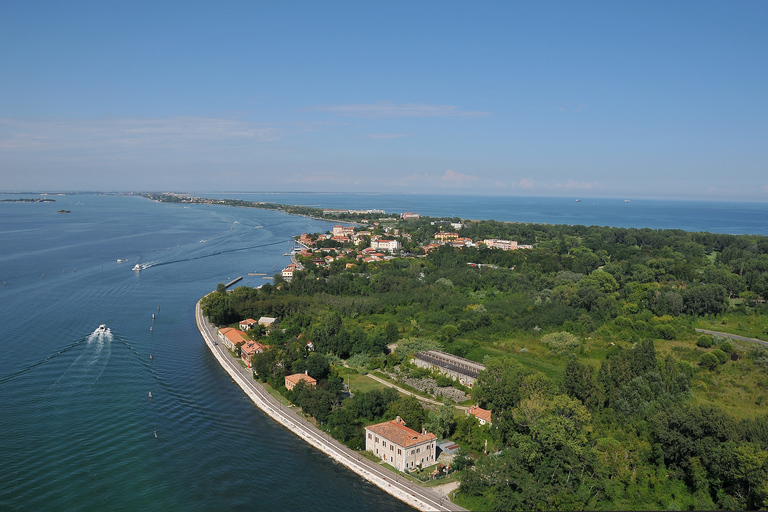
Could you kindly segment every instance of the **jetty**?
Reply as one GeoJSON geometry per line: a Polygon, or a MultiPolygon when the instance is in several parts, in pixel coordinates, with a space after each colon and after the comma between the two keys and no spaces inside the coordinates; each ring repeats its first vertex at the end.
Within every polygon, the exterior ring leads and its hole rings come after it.
{"type": "Polygon", "coordinates": [[[230,283],[225,284],[225,289],[230,287],[243,279],[243,276],[239,276],[241,277],[238,277],[229,282],[230,283]]]}
{"type": "Polygon", "coordinates": [[[243,367],[238,360],[232,357],[223,345],[216,342],[217,336],[216,329],[203,314],[199,300],[195,312],[197,326],[206,344],[222,367],[254,403],[260,409],[274,420],[314,447],[394,497],[419,510],[432,511],[463,511],[466,510],[450,502],[445,496],[406,480],[394,472],[390,471],[340,443],[328,434],[320,430],[311,423],[298,415],[296,409],[284,406],[273,397],[264,387],[253,378],[252,371],[243,367]]]}

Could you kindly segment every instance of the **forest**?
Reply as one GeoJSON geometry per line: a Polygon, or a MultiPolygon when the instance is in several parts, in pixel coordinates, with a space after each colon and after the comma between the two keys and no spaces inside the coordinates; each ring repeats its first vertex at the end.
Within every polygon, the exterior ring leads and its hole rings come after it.
{"type": "Polygon", "coordinates": [[[315,264],[311,257],[302,259],[305,268],[288,281],[276,274],[273,285],[213,292],[203,300],[204,313],[217,325],[232,325],[245,318],[277,317],[280,327],[260,336],[270,349],[253,357],[253,368],[259,379],[282,391],[333,436],[356,450],[364,446],[362,426],[400,416],[415,429],[423,427],[462,446],[452,463],[460,483],[455,502],[473,510],[569,510],[582,509],[747,510],[768,508],[768,348],[764,344],[696,331],[703,329],[768,341],[768,237],[663,230],[464,221],[458,235],[474,239],[503,238],[534,246],[516,251],[445,245],[426,254],[417,248],[428,242],[441,225],[423,217],[418,221],[398,221],[397,226],[412,235],[406,257],[363,263],[353,253],[326,252],[338,258],[328,265],[315,264]],[[433,373],[434,390],[452,386],[470,395],[457,405],[475,404],[492,411],[492,425],[480,426],[474,418],[457,412],[453,399],[433,408],[389,388],[346,393],[344,381],[369,372],[418,380],[430,372],[409,362],[414,352],[436,348],[486,365],[472,390],[433,373]],[[300,385],[287,392],[282,383],[285,374],[305,372],[319,380],[316,389],[300,385]]]}

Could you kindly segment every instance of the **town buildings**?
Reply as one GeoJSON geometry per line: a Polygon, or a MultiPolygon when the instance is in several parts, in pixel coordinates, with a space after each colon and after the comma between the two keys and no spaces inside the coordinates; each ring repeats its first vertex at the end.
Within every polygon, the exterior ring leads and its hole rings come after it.
{"type": "Polygon", "coordinates": [[[409,428],[398,415],[396,419],[366,427],[366,449],[400,471],[407,471],[434,464],[436,457],[436,436],[423,430],[421,434],[409,428]]]}

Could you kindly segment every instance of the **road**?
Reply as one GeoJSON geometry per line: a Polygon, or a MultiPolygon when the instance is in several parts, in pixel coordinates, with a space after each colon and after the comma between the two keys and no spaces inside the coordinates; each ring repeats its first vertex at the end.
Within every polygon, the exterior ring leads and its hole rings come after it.
{"type": "Polygon", "coordinates": [[[218,343],[216,328],[203,316],[199,301],[196,306],[196,321],[200,332],[207,345],[224,369],[261,410],[313,446],[388,493],[419,510],[440,511],[463,511],[464,509],[450,502],[446,497],[412,483],[343,445],[296,414],[296,409],[284,406],[277,401],[266,389],[253,379],[251,371],[243,367],[237,359],[233,358],[224,346],[218,343]]]}
{"type": "Polygon", "coordinates": [[[707,334],[714,335],[722,336],[737,340],[751,342],[760,344],[764,346],[768,346],[768,342],[761,340],[728,333],[696,328],[695,331],[707,334]]]}

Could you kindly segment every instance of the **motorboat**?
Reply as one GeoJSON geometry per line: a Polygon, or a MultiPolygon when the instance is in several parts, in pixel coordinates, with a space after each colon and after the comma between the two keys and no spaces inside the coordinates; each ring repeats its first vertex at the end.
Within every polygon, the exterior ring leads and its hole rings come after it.
{"type": "Polygon", "coordinates": [[[104,324],[100,324],[97,330],[99,333],[103,333],[106,332],[106,325],[104,324]]]}
{"type": "Polygon", "coordinates": [[[137,271],[143,270],[142,269],[141,265],[136,263],[132,270],[137,271]]]}

